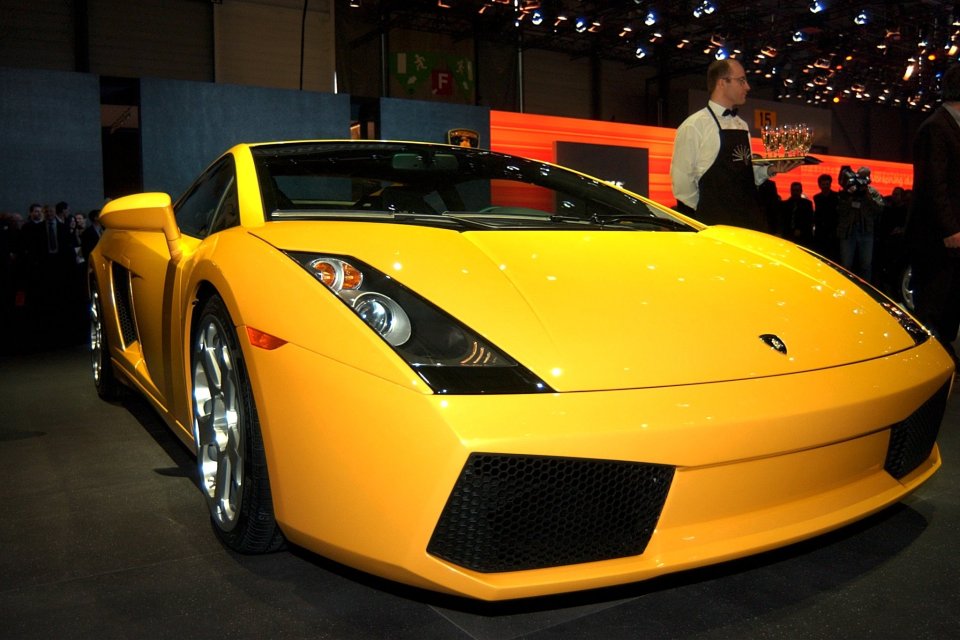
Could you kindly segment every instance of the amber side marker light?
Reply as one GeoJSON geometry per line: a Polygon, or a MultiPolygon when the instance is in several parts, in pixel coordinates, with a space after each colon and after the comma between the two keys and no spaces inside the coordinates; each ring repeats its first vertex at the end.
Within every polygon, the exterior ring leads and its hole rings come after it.
{"type": "Polygon", "coordinates": [[[287,343],[287,341],[249,326],[245,328],[251,345],[267,350],[273,350],[287,343]]]}

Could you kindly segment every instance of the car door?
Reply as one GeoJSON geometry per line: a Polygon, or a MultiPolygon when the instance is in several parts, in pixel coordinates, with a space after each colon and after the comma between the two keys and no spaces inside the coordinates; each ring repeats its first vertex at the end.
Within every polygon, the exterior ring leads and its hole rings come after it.
{"type": "MultiPolygon", "coordinates": [[[[185,369],[183,360],[184,342],[182,331],[189,301],[183,300],[182,283],[194,264],[191,250],[179,261],[172,260],[163,235],[158,233],[141,233],[134,243],[128,244],[128,255],[131,274],[130,287],[146,377],[145,382],[152,384],[158,400],[170,411],[177,410],[172,405],[184,383],[182,373],[185,369]]],[[[209,168],[174,205],[175,216],[186,247],[197,247],[216,230],[236,223],[237,200],[233,159],[229,155],[209,168]]]]}

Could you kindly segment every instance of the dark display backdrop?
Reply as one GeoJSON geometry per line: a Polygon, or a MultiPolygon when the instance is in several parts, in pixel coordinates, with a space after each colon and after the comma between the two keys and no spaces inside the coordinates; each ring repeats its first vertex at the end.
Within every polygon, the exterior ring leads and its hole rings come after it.
{"type": "Polygon", "coordinates": [[[609,182],[613,182],[635,193],[645,196],[649,196],[649,150],[644,148],[557,141],[555,151],[558,164],[609,182]]]}

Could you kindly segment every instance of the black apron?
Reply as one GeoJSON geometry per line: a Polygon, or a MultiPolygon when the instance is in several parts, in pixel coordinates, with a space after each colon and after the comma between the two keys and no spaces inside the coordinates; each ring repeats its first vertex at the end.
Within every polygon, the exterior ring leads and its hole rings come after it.
{"type": "Polygon", "coordinates": [[[713,110],[708,107],[708,111],[717,124],[721,145],[715,161],[699,180],[699,200],[695,217],[707,225],[724,224],[766,231],[766,223],[754,179],[749,131],[733,129],[723,130],[713,110]]]}

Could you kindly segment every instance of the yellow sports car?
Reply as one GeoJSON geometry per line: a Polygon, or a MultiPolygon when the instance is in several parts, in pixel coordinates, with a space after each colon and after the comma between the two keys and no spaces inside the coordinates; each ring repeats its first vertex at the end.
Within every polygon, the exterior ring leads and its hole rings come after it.
{"type": "Polygon", "coordinates": [[[175,204],[166,194],[146,193],[111,201],[100,215],[106,229],[90,260],[92,371],[99,395],[111,399],[126,385],[145,395],[196,457],[201,488],[218,535],[229,548],[248,553],[275,551],[287,541],[354,567],[412,585],[493,601],[626,583],[759,552],[832,530],[895,503],[928,479],[941,464],[936,438],[955,371],[950,356],[913,318],[859,279],[794,244],[756,232],[721,226],[708,227],[611,184],[555,165],[482,150],[431,144],[367,141],[300,141],[237,145],[210,166],[175,204]]]}

